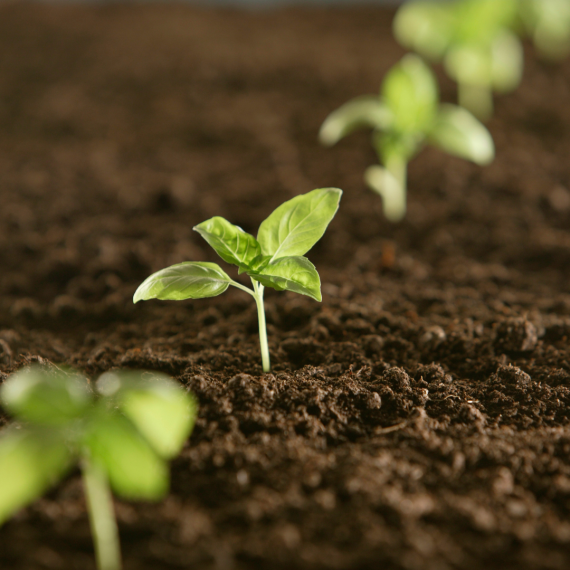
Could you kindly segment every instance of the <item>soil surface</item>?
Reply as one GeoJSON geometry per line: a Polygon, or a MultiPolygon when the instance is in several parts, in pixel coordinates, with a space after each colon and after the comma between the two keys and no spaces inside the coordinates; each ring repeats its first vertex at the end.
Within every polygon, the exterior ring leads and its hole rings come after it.
{"type": "MultiPolygon", "coordinates": [[[[6,1],[0,7],[0,364],[2,378],[31,361],[73,365],[93,378],[116,366],[169,372],[200,399],[200,416],[190,441],[172,465],[171,494],[160,504],[116,502],[126,570],[211,569],[562,570],[570,568],[570,218],[570,63],[542,64],[528,45],[522,88],[496,100],[496,113],[489,125],[497,145],[497,161],[483,169],[427,148],[409,165],[409,217],[397,226],[382,218],[380,199],[363,186],[362,172],[376,161],[366,133],[354,134],[331,149],[321,149],[315,137],[325,115],[353,96],[376,91],[385,72],[403,53],[390,36],[391,12],[378,8],[300,9],[260,12],[198,9],[180,5],[49,6],[6,1]],[[272,374],[261,373],[255,304],[239,289],[207,301],[132,303],[133,291],[150,273],[179,261],[217,259],[192,226],[218,214],[252,232],[275,207],[292,196],[326,185],[344,188],[340,211],[325,235],[309,255],[322,275],[323,302],[268,290],[266,297],[272,374]]],[[[4,570],[93,570],[95,565],[81,481],[77,472],[0,529],[0,567],[4,570]]],[[[454,86],[439,72],[444,100],[454,100],[454,86]]]]}

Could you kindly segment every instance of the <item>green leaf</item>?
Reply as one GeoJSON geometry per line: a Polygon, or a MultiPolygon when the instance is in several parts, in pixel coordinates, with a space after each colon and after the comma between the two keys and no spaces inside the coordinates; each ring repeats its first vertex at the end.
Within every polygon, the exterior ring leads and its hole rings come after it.
{"type": "Polygon", "coordinates": [[[264,268],[261,273],[247,272],[250,276],[261,283],[262,285],[276,289],[280,291],[287,290],[308,296],[320,302],[322,299],[320,288],[320,278],[315,268],[309,260],[301,256],[294,256],[282,258],[272,262],[264,268]]]}
{"type": "Polygon", "coordinates": [[[261,224],[257,238],[260,244],[264,255],[270,255],[273,260],[283,257],[303,255],[310,250],[317,241],[321,238],[332,219],[336,213],[342,193],[341,189],[331,188],[313,190],[308,193],[296,197],[282,204],[261,224]]]}
{"type": "Polygon", "coordinates": [[[393,25],[395,37],[402,45],[420,54],[429,59],[437,61],[441,59],[453,36],[454,22],[453,10],[448,2],[422,1],[405,2],[398,10],[393,25]]]}
{"type": "Polygon", "coordinates": [[[346,103],[329,115],[325,120],[321,127],[319,134],[319,138],[321,143],[326,146],[332,146],[345,136],[360,128],[367,127],[375,129],[385,129],[390,125],[391,119],[391,114],[380,100],[378,96],[361,96],[346,103]]]}
{"type": "Polygon", "coordinates": [[[232,282],[231,278],[215,263],[203,262],[184,262],[169,267],[159,271],[150,276],[139,286],[134,295],[133,302],[150,299],[173,300],[196,299],[217,296],[224,292],[232,282]]]}
{"type": "Polygon", "coordinates": [[[3,430],[0,439],[0,525],[17,511],[33,501],[60,479],[70,464],[71,458],[71,453],[63,442],[38,431],[18,430],[10,428],[3,430]]]}
{"type": "Polygon", "coordinates": [[[513,25],[516,17],[518,0],[464,0],[450,4],[455,13],[456,22],[454,26],[455,44],[463,43],[482,44],[490,42],[497,34],[513,25]]]}
{"type": "Polygon", "coordinates": [[[178,454],[191,431],[197,415],[197,404],[194,398],[178,384],[165,375],[159,373],[128,371],[113,371],[103,374],[97,381],[98,391],[104,395],[115,399],[119,408],[127,418],[129,418],[158,454],[165,458],[171,458],[178,454]]]}
{"type": "Polygon", "coordinates": [[[429,137],[430,142],[441,149],[451,154],[474,162],[480,165],[489,164],[494,158],[494,145],[491,135],[484,125],[468,111],[458,106],[446,104],[441,106],[437,121],[429,137]]]}
{"type": "Polygon", "coordinates": [[[199,233],[218,254],[222,259],[228,263],[236,265],[240,267],[249,267],[250,261],[261,253],[261,247],[255,238],[237,226],[232,224],[223,218],[216,216],[192,228],[199,233]]]}
{"type": "Polygon", "coordinates": [[[84,443],[89,453],[89,458],[104,470],[114,491],[119,495],[128,499],[138,499],[155,500],[160,498],[167,492],[169,480],[167,467],[163,459],[155,452],[147,441],[137,430],[131,421],[115,412],[109,412],[101,407],[93,416],[84,438],[84,443]]]}
{"type": "Polygon", "coordinates": [[[434,75],[427,65],[417,56],[410,54],[407,55],[389,71],[382,85],[382,98],[394,117],[394,121],[391,127],[391,131],[410,132],[424,132],[430,128],[435,116],[438,99],[438,90],[434,75]]]}
{"type": "Polygon", "coordinates": [[[54,370],[37,366],[33,366],[21,370],[10,376],[0,388],[0,398],[8,411],[21,420],[52,425],[62,424],[81,416],[92,403],[92,398],[87,379],[77,374],[58,369],[54,370]]]}

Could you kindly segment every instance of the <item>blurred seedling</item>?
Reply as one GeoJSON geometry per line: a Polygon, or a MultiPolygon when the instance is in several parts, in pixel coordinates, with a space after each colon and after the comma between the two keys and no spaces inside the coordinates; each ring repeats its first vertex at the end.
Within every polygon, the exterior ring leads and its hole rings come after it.
{"type": "Polygon", "coordinates": [[[407,164],[427,142],[453,155],[470,160],[480,165],[488,164],[494,159],[494,145],[490,133],[469,111],[454,105],[438,103],[438,90],[434,74],[417,55],[407,55],[389,71],[382,84],[380,95],[361,96],[348,102],[328,116],[321,127],[319,138],[324,145],[331,146],[348,134],[359,128],[368,127],[373,129],[372,142],[381,164],[369,167],[365,172],[364,178],[368,186],[382,197],[384,213],[390,221],[398,222],[406,215],[407,164]]]}
{"type": "Polygon", "coordinates": [[[126,371],[107,372],[97,380],[95,393],[91,390],[89,381],[79,373],[53,368],[32,367],[23,369],[7,379],[0,389],[0,398],[5,409],[15,417],[16,424],[3,430],[0,436],[0,525],[21,508],[33,501],[59,480],[78,463],[82,473],[97,561],[99,570],[119,570],[121,566],[120,545],[110,489],[124,499],[158,500],[166,494],[169,484],[167,460],[178,454],[193,427],[197,409],[193,397],[167,377],[161,374],[126,371]]]}
{"type": "Polygon", "coordinates": [[[570,0],[520,0],[520,15],[525,30],[531,37],[537,49],[542,56],[548,59],[557,60],[564,58],[570,53],[570,0]]]}
{"type": "Polygon", "coordinates": [[[523,52],[521,43],[513,30],[517,20],[518,0],[415,0],[405,4],[398,10],[394,22],[394,31],[397,39],[402,45],[435,62],[442,61],[448,75],[457,82],[459,104],[472,112],[482,120],[489,118],[493,111],[492,91],[507,92],[517,87],[521,79],[523,67],[523,52]]]}
{"type": "Polygon", "coordinates": [[[173,300],[198,299],[220,295],[231,285],[245,291],[253,297],[257,307],[263,372],[270,372],[270,358],[267,337],[264,301],[264,287],[270,287],[279,291],[287,290],[308,296],[321,302],[320,278],[313,264],[304,256],[322,236],[337,211],[342,191],[335,188],[318,189],[296,197],[282,204],[260,225],[257,238],[221,217],[214,217],[194,227],[223,260],[238,267],[240,274],[245,273],[251,278],[253,290],[234,280],[216,263],[204,262],[186,262],[177,264],[154,273],[139,286],[134,295],[133,302],[152,299],[173,300]]]}

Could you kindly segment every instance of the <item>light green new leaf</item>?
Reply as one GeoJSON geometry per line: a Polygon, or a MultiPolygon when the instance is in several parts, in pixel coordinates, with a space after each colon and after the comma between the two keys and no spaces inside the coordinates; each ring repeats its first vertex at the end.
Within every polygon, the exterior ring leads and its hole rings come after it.
{"type": "Polygon", "coordinates": [[[180,451],[194,424],[197,413],[197,405],[195,399],[180,386],[165,375],[158,373],[127,371],[112,371],[104,374],[97,381],[98,391],[107,396],[114,397],[120,410],[129,418],[158,454],[165,458],[172,458],[180,451]]]}
{"type": "Polygon", "coordinates": [[[292,256],[278,259],[265,267],[261,273],[247,272],[250,276],[261,283],[262,285],[276,289],[280,291],[287,290],[308,296],[320,302],[322,299],[320,287],[320,278],[313,264],[307,258],[300,256],[292,256]]]}
{"type": "Polygon", "coordinates": [[[256,272],[262,272],[263,268],[269,264],[271,260],[271,256],[262,254],[256,258],[252,261],[252,270],[256,272]]]}
{"type": "Polygon", "coordinates": [[[319,134],[319,138],[321,143],[327,146],[332,146],[345,136],[360,128],[367,127],[375,129],[385,129],[390,125],[391,119],[391,114],[380,100],[378,96],[371,96],[369,95],[356,98],[346,103],[329,115],[325,120],[321,127],[319,134]]]}
{"type": "Polygon", "coordinates": [[[484,125],[468,111],[455,105],[443,104],[440,108],[438,118],[429,138],[430,143],[451,154],[471,161],[482,166],[488,164],[494,159],[494,145],[491,135],[484,125]]]}
{"type": "Polygon", "coordinates": [[[392,126],[393,130],[403,132],[418,131],[423,132],[430,128],[436,112],[438,99],[437,83],[431,69],[416,55],[408,54],[397,64],[391,68],[382,84],[382,99],[392,113],[394,121],[392,126]]]}
{"type": "Polygon", "coordinates": [[[317,189],[289,200],[277,208],[260,226],[257,238],[261,246],[263,255],[270,255],[274,260],[285,257],[305,255],[323,235],[327,227],[337,211],[342,192],[340,189],[332,188],[317,189]]]}
{"type": "Polygon", "coordinates": [[[226,291],[233,280],[216,264],[208,262],[183,262],[158,271],[149,277],[139,286],[134,295],[133,302],[150,299],[173,300],[196,299],[216,296],[226,291]]]}
{"type": "Polygon", "coordinates": [[[130,420],[114,412],[101,409],[94,414],[83,442],[89,451],[89,460],[100,466],[105,472],[114,491],[119,495],[128,499],[137,499],[156,500],[160,498],[167,492],[169,480],[167,467],[164,461],[154,450],[133,424],[130,420]]]}
{"type": "Polygon", "coordinates": [[[249,267],[250,262],[261,253],[261,248],[255,237],[247,233],[238,226],[232,224],[222,217],[216,216],[192,228],[199,233],[218,254],[226,262],[242,267],[249,267]]]}
{"type": "Polygon", "coordinates": [[[395,157],[407,162],[413,158],[421,148],[428,131],[424,132],[417,131],[413,132],[402,132],[391,131],[387,132],[375,132],[372,137],[372,142],[380,159],[380,162],[387,166],[391,159],[395,157]]]}
{"type": "Polygon", "coordinates": [[[17,511],[31,502],[59,480],[70,464],[71,454],[66,445],[60,440],[55,440],[37,431],[18,431],[9,428],[2,431],[0,438],[0,525],[17,511]]]}
{"type": "Polygon", "coordinates": [[[448,46],[453,35],[454,15],[448,3],[421,0],[405,3],[399,8],[394,20],[394,33],[398,41],[404,46],[413,50],[427,58],[436,61],[440,60],[448,46]]]}
{"type": "Polygon", "coordinates": [[[83,414],[92,401],[92,397],[87,380],[80,375],[59,370],[55,371],[37,366],[24,368],[12,375],[0,388],[0,399],[8,411],[23,420],[53,425],[65,423],[83,414]]]}

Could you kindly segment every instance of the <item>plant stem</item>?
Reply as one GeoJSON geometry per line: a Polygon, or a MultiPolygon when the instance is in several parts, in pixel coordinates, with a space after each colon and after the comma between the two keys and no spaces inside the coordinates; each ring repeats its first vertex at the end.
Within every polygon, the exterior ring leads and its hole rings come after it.
{"type": "Polygon", "coordinates": [[[386,158],[385,166],[388,171],[394,178],[398,184],[399,188],[397,191],[384,197],[385,209],[386,216],[392,221],[399,221],[404,218],[407,208],[407,162],[401,155],[393,154],[386,158]]]}
{"type": "Polygon", "coordinates": [[[96,465],[86,460],[83,465],[83,476],[91,529],[93,537],[98,570],[121,570],[121,558],[118,531],[114,511],[111,492],[107,478],[103,470],[96,465]]]}
{"type": "Polygon", "coordinates": [[[478,118],[482,120],[487,120],[493,115],[493,95],[491,89],[486,86],[458,83],[458,99],[459,105],[470,111],[478,118]]]}
{"type": "Polygon", "coordinates": [[[259,333],[261,354],[262,358],[262,367],[264,372],[270,372],[270,359],[267,335],[264,302],[263,298],[264,292],[264,286],[252,278],[252,282],[255,294],[254,295],[257,307],[258,313],[259,333]]]}

